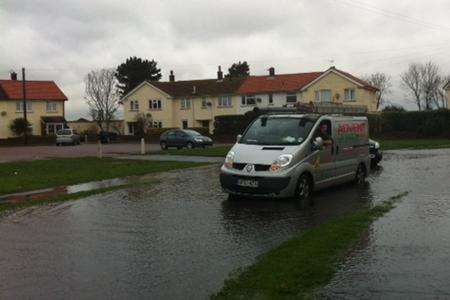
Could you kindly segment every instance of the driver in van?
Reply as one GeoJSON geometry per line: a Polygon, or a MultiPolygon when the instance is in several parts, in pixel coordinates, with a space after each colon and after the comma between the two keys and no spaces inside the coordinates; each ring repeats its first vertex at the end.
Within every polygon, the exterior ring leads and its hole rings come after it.
{"type": "Polygon", "coordinates": [[[328,128],[328,124],[324,123],[320,125],[319,130],[318,136],[322,138],[323,139],[323,143],[326,147],[327,146],[332,144],[332,139],[329,134],[328,132],[329,132],[328,128]]]}

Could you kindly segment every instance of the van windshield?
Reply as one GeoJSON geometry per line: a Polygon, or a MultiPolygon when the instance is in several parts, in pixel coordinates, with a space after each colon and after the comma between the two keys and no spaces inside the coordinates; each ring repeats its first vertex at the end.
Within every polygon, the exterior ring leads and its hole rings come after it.
{"type": "Polygon", "coordinates": [[[316,120],[309,118],[279,117],[261,117],[252,123],[243,136],[239,142],[245,144],[270,145],[299,145],[305,140],[314,124],[316,120]]]}

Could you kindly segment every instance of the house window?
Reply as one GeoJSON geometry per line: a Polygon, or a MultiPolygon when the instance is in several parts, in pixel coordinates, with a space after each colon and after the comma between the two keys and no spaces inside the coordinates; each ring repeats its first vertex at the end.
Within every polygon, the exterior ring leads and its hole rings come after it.
{"type": "Polygon", "coordinates": [[[208,101],[206,97],[202,98],[201,108],[202,107],[203,108],[207,108],[208,105],[208,101]]]}
{"type": "Polygon", "coordinates": [[[331,102],[332,100],[331,94],[331,90],[321,90],[319,91],[315,91],[315,102],[331,102]]]}
{"type": "Polygon", "coordinates": [[[188,127],[188,121],[187,120],[183,120],[182,123],[182,127],[183,129],[187,129],[188,127]]]}
{"type": "Polygon", "coordinates": [[[136,131],[136,123],[134,122],[129,122],[127,123],[128,127],[128,131],[129,135],[134,135],[136,131]]]}
{"type": "MultiPolygon", "coordinates": [[[[23,101],[19,101],[17,102],[16,103],[16,112],[23,112],[23,101]]],[[[29,101],[27,101],[26,104],[26,111],[28,112],[32,112],[32,103],[29,101]]]]}
{"type": "Polygon", "coordinates": [[[130,110],[133,111],[138,111],[139,109],[139,102],[137,100],[134,100],[130,101],[130,110]]]}
{"type": "Polygon", "coordinates": [[[162,128],[162,122],[160,121],[153,121],[153,128],[162,128]]]}
{"type": "Polygon", "coordinates": [[[297,102],[297,97],[296,93],[290,93],[286,94],[286,102],[290,103],[294,103],[297,102]]]}
{"type": "Polygon", "coordinates": [[[242,99],[242,105],[256,105],[256,99],[254,95],[250,95],[248,96],[243,96],[242,99]]]}
{"type": "Polygon", "coordinates": [[[269,105],[273,105],[273,94],[270,93],[268,96],[268,103],[269,105]]]}
{"type": "Polygon", "coordinates": [[[182,99],[181,102],[181,109],[190,109],[191,105],[191,100],[189,99],[182,99]]]}
{"type": "Polygon", "coordinates": [[[347,101],[356,101],[355,89],[352,89],[348,88],[350,89],[345,89],[344,92],[345,96],[344,100],[347,101]]]}
{"type": "Polygon", "coordinates": [[[229,95],[221,95],[223,96],[219,96],[218,101],[218,106],[221,107],[231,107],[232,105],[232,97],[229,95]]]}
{"type": "Polygon", "coordinates": [[[46,108],[47,112],[56,112],[57,110],[57,103],[55,102],[46,102],[46,108]]]}
{"type": "Polygon", "coordinates": [[[149,100],[149,110],[160,110],[162,107],[162,101],[160,100],[149,100]]]}

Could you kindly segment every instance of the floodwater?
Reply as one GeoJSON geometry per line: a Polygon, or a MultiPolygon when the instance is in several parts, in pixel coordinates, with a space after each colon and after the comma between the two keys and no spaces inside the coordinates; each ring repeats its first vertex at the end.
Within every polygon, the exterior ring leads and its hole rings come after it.
{"type": "MultiPolygon", "coordinates": [[[[360,245],[342,265],[340,270],[330,284],[319,294],[318,298],[343,299],[450,299],[450,149],[429,151],[402,151],[388,156],[389,161],[385,162],[382,177],[395,183],[397,189],[410,191],[409,195],[392,211],[374,223],[360,245]],[[395,165],[395,173],[390,171],[395,165]]],[[[374,189],[382,188],[376,180],[371,186],[374,189]]]]}
{"type": "MultiPolygon", "coordinates": [[[[380,201],[407,190],[413,191],[403,203],[421,203],[417,196],[425,193],[432,199],[438,199],[444,193],[419,182],[428,180],[445,181],[442,160],[450,160],[450,151],[433,151],[424,153],[397,152],[387,155],[382,167],[372,174],[367,185],[362,188],[346,185],[315,194],[315,207],[302,210],[290,201],[251,200],[229,201],[220,189],[217,166],[169,172],[154,176],[162,183],[149,187],[136,187],[93,196],[80,200],[25,210],[0,220],[0,299],[32,298],[37,299],[59,298],[118,299],[126,298],[183,299],[187,298],[202,299],[219,290],[230,273],[254,262],[257,257],[304,230],[329,219],[380,201]],[[426,168],[427,162],[439,169],[426,168]]],[[[421,211],[424,218],[439,216],[443,211],[433,206],[433,202],[421,211]],[[425,214],[430,208],[434,214],[425,214]]],[[[362,249],[377,241],[371,230],[362,249]]],[[[329,295],[334,295],[332,286],[329,295]]]]}

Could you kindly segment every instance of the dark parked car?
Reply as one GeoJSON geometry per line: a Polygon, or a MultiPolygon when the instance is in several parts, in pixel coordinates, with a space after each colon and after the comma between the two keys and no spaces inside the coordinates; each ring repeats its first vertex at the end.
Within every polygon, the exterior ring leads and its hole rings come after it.
{"type": "Polygon", "coordinates": [[[114,132],[100,131],[99,136],[100,142],[103,144],[107,144],[111,142],[112,141],[116,141],[117,139],[117,133],[114,132]]]}
{"type": "Polygon", "coordinates": [[[166,149],[169,147],[176,147],[179,149],[186,147],[190,149],[196,147],[201,147],[212,146],[213,142],[211,138],[202,135],[196,131],[187,129],[176,129],[172,130],[169,130],[163,133],[160,137],[160,145],[162,149],[166,149]]]}
{"type": "Polygon", "coordinates": [[[378,164],[382,159],[382,152],[380,148],[380,144],[377,142],[371,139],[369,139],[369,154],[371,166],[373,168],[377,166],[378,164]]]}

